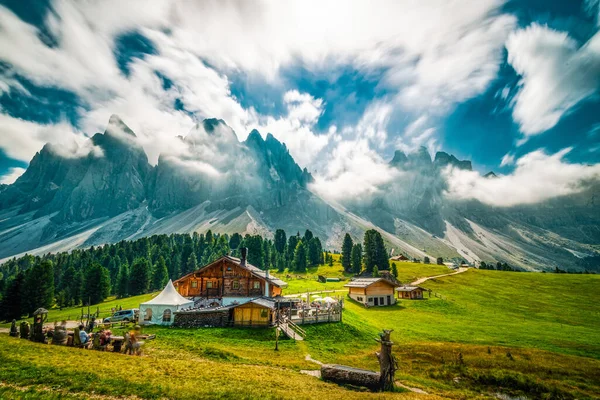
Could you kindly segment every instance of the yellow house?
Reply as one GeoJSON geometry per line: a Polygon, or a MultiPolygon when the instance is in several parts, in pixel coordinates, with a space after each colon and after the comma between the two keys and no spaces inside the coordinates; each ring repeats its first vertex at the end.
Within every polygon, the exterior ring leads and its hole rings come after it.
{"type": "Polygon", "coordinates": [[[349,288],[349,297],[367,307],[376,306],[386,306],[396,304],[395,293],[395,288],[400,285],[383,278],[357,278],[343,286],[349,288]]]}

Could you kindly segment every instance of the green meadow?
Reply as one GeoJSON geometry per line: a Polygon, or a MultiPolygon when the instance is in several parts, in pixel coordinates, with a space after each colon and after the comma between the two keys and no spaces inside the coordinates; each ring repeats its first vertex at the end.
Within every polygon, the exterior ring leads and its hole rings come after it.
{"type": "MultiPolygon", "coordinates": [[[[203,398],[227,399],[262,398],[344,399],[355,398],[497,398],[499,393],[515,398],[522,396],[533,399],[592,399],[600,396],[600,276],[506,272],[471,270],[464,273],[427,281],[421,285],[432,291],[432,297],[419,301],[402,300],[396,306],[366,309],[347,299],[342,323],[305,326],[306,341],[280,340],[278,352],[274,351],[275,335],[273,330],[220,328],[190,329],[147,327],[144,332],[157,334],[157,340],[146,342],[143,357],[137,357],[33,343],[0,335],[0,398],[98,398],[119,398],[123,397],[192,399],[203,398]],[[398,363],[397,382],[411,389],[402,388],[396,393],[376,394],[330,384],[299,371],[319,369],[317,364],[306,360],[306,355],[326,363],[336,363],[376,370],[379,366],[373,353],[379,348],[374,339],[382,328],[393,329],[394,350],[398,363]]],[[[312,290],[340,290],[344,282],[316,285],[316,274],[344,277],[337,260],[333,267],[322,267],[290,279],[278,274],[291,285],[284,293],[312,290]]],[[[445,267],[408,263],[397,263],[401,282],[449,272],[445,267]]],[[[109,309],[119,303],[125,308],[148,299],[151,295],[101,303],[100,310],[109,309]]],[[[51,319],[65,316],[78,309],[50,311],[51,319]]]]}

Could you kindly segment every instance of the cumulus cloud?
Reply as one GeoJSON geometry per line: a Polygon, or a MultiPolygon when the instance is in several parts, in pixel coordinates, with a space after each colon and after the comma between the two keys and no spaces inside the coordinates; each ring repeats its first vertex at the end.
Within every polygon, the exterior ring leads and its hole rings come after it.
{"type": "Polygon", "coordinates": [[[8,172],[4,175],[0,177],[0,184],[11,184],[15,182],[26,170],[26,169],[18,167],[14,167],[16,168],[10,168],[8,172]]]}
{"type": "Polygon", "coordinates": [[[591,183],[600,179],[600,164],[593,165],[577,164],[569,163],[563,159],[572,149],[567,148],[550,155],[540,150],[529,153],[518,159],[513,173],[492,178],[482,177],[478,172],[455,169],[445,170],[448,181],[448,188],[447,195],[451,198],[463,200],[474,199],[493,206],[508,207],[523,204],[533,204],[556,197],[581,192],[591,183]]]}
{"type": "Polygon", "coordinates": [[[392,181],[400,172],[387,164],[378,153],[370,148],[366,139],[360,139],[355,141],[348,141],[340,142],[331,153],[330,157],[323,171],[315,176],[315,182],[311,184],[310,188],[322,197],[333,200],[349,202],[358,201],[368,198],[380,192],[382,186],[392,181]]]}
{"type": "Polygon", "coordinates": [[[22,161],[27,162],[47,143],[53,143],[57,145],[51,148],[61,155],[69,158],[86,156],[91,152],[98,156],[101,156],[101,151],[90,143],[85,135],[74,128],[69,124],[65,122],[54,124],[41,124],[16,118],[0,113],[0,146],[8,157],[22,161]]]}
{"type": "Polygon", "coordinates": [[[279,140],[285,143],[296,162],[303,166],[310,165],[329,142],[331,135],[323,134],[318,134],[314,131],[314,127],[323,111],[323,101],[305,93],[301,93],[295,89],[285,92],[283,99],[287,109],[287,114],[278,118],[272,116],[260,117],[250,125],[264,135],[270,133],[279,140]]]}
{"type": "Polygon", "coordinates": [[[506,43],[508,54],[508,61],[521,77],[520,89],[514,98],[513,118],[520,126],[521,131],[526,137],[544,132],[557,124],[561,117],[582,101],[598,91],[600,84],[600,33],[596,33],[588,42],[581,46],[565,32],[558,31],[534,23],[528,27],[517,31],[510,35],[506,43]]]}

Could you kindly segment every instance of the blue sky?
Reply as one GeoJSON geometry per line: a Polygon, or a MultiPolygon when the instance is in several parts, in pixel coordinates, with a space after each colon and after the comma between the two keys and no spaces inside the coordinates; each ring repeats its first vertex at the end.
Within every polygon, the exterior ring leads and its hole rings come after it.
{"type": "MultiPolygon", "coordinates": [[[[297,161],[315,172],[319,181],[340,189],[348,182],[376,181],[365,184],[367,194],[394,176],[385,165],[397,148],[409,153],[425,145],[432,155],[441,150],[472,161],[480,175],[490,170],[507,175],[519,174],[519,160],[537,151],[549,156],[561,152],[560,163],[595,166],[600,160],[600,45],[598,1],[539,1],[466,0],[458,6],[442,0],[380,2],[376,8],[369,2],[329,2],[181,3],[164,0],[83,4],[72,1],[35,1],[9,0],[0,5],[0,174],[7,184],[16,178],[45,141],[65,143],[67,149],[84,148],[86,138],[103,129],[112,113],[119,115],[134,129],[153,163],[160,152],[174,150],[173,137],[186,134],[197,121],[210,117],[223,118],[243,140],[254,127],[264,135],[270,132],[286,144],[297,161]],[[380,180],[363,171],[371,170],[380,180]]],[[[67,156],[81,156],[80,149],[67,156]]]]}

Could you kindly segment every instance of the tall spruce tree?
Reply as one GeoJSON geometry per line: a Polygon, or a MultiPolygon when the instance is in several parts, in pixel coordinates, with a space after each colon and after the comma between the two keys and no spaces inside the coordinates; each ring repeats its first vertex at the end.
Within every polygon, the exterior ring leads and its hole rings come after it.
{"type": "Polygon", "coordinates": [[[1,302],[0,303],[0,320],[4,320],[9,321],[13,319],[20,319],[25,312],[22,308],[21,296],[25,279],[25,275],[20,271],[8,284],[1,302]]]}
{"type": "Polygon", "coordinates": [[[362,267],[362,247],[360,243],[358,243],[353,246],[351,254],[352,264],[352,272],[357,275],[361,273],[362,267]]]}
{"type": "Polygon", "coordinates": [[[98,263],[93,263],[88,270],[84,278],[84,291],[83,289],[84,302],[91,305],[100,303],[110,295],[110,275],[108,270],[98,263]]]}
{"type": "MultiPolygon", "coordinates": [[[[150,264],[147,258],[143,257],[135,258],[130,270],[129,289],[130,295],[137,295],[142,294],[147,292],[149,287],[151,269],[150,264]]],[[[195,257],[193,254],[189,257],[195,257]]]]}
{"type": "Polygon", "coordinates": [[[168,277],[168,272],[166,264],[164,257],[160,256],[155,266],[153,275],[152,279],[153,285],[152,285],[155,290],[163,289],[167,283],[169,278],[168,277]]]}
{"type": "Polygon", "coordinates": [[[277,229],[275,233],[274,240],[274,245],[276,250],[279,254],[283,254],[285,250],[287,240],[285,231],[282,229],[277,229]]]}
{"type": "Polygon", "coordinates": [[[123,298],[128,296],[129,292],[129,279],[130,281],[129,272],[129,265],[125,262],[120,265],[120,267],[117,279],[117,286],[115,291],[118,298],[123,298]]]}
{"type": "Polygon", "coordinates": [[[307,267],[307,251],[304,243],[301,239],[297,244],[294,254],[294,261],[293,259],[294,266],[294,270],[298,272],[305,272],[307,267]]]}
{"type": "Polygon", "coordinates": [[[317,238],[312,237],[308,243],[307,255],[307,259],[309,264],[309,266],[313,267],[318,265],[320,261],[320,247],[318,241],[317,243],[317,238]]]}
{"type": "Polygon", "coordinates": [[[372,229],[366,231],[364,237],[364,248],[363,246],[365,268],[369,273],[373,273],[374,266],[378,266],[378,270],[385,270],[389,269],[389,260],[382,236],[377,230],[372,229]]]}
{"type": "Polygon", "coordinates": [[[343,267],[345,272],[351,272],[352,268],[352,257],[351,252],[352,254],[353,243],[352,239],[348,233],[346,233],[343,242],[342,246],[341,263],[343,267]]]}

